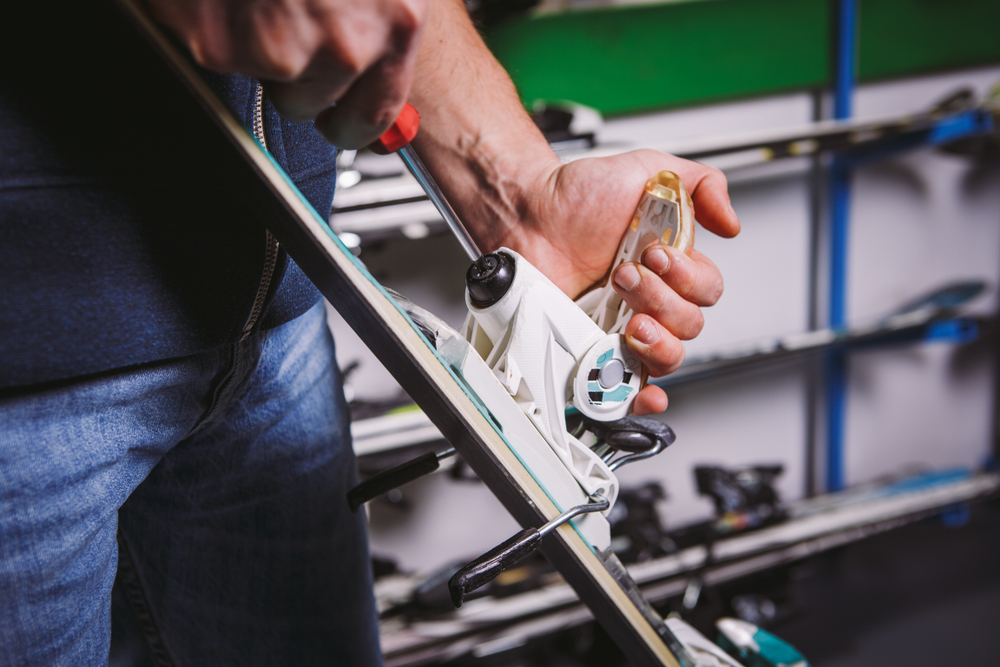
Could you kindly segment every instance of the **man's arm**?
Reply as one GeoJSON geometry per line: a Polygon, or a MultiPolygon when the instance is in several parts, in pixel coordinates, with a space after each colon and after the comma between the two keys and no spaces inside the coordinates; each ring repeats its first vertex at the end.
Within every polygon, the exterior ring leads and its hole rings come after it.
{"type": "MultiPolygon", "coordinates": [[[[213,70],[248,73],[261,79],[278,111],[294,121],[315,117],[317,128],[335,145],[352,149],[372,142],[394,119],[408,97],[424,117],[414,146],[484,251],[505,245],[523,254],[569,295],[576,296],[604,277],[648,178],[665,169],[678,173],[691,193],[701,224],[726,238],[739,232],[739,223],[729,203],[725,178],[717,170],[653,151],[637,151],[619,156],[561,164],[522,108],[513,85],[475,30],[460,0],[409,0],[148,0],[155,13],[190,48],[197,62],[213,70]]],[[[684,358],[682,341],[696,336],[703,324],[700,307],[714,304],[722,293],[722,278],[715,266],[695,249],[690,256],[657,245],[646,251],[640,264],[624,264],[613,276],[619,292],[636,314],[625,328],[626,339],[654,376],[674,371],[684,358]]],[[[665,410],[666,394],[652,385],[639,393],[632,409],[639,415],[665,410]]]]}
{"type": "MultiPolygon", "coordinates": [[[[413,145],[485,252],[505,244],[525,256],[573,298],[604,277],[648,178],[665,169],[678,173],[691,193],[700,223],[712,232],[729,238],[739,232],[739,222],[730,205],[725,177],[716,169],[649,150],[562,165],[521,105],[511,79],[493,57],[472,25],[461,0],[432,0],[419,52],[410,100],[422,115],[421,129],[413,145]]],[[[625,264],[615,274],[616,288],[636,314],[624,330],[630,345],[654,375],[668,374],[679,366],[685,353],[681,341],[697,336],[704,322],[699,307],[713,305],[722,294],[722,278],[716,267],[697,250],[688,255],[656,245],[645,252],[641,265],[625,264]]],[[[633,410],[638,414],[656,413],[666,408],[666,394],[651,385],[638,395],[633,410]]]]}

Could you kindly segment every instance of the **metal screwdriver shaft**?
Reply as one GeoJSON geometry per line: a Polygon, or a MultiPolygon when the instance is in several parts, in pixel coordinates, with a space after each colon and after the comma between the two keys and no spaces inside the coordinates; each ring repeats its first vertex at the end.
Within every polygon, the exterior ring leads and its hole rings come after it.
{"type": "Polygon", "coordinates": [[[483,255],[463,224],[413,149],[408,143],[397,151],[403,162],[425,192],[449,227],[471,260],[478,264],[483,259],[483,255]]]}
{"type": "Polygon", "coordinates": [[[420,122],[420,115],[411,104],[405,103],[394,123],[371,145],[384,153],[397,152],[408,169],[432,202],[474,264],[486,272],[487,264],[482,253],[428,171],[410,145],[418,130],[420,122]]]}

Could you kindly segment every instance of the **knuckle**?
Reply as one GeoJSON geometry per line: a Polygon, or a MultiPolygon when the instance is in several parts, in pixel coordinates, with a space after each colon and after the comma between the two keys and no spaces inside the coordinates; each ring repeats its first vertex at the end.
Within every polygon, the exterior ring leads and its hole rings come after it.
{"type": "Polygon", "coordinates": [[[662,325],[665,326],[670,322],[674,314],[674,310],[666,299],[656,299],[649,302],[646,308],[641,311],[646,313],[662,325]]]}
{"type": "Polygon", "coordinates": [[[395,60],[403,60],[416,49],[420,32],[425,21],[426,13],[426,3],[422,0],[404,0],[396,3],[385,26],[385,33],[381,47],[383,53],[390,56],[395,60]]]}
{"type": "Polygon", "coordinates": [[[262,79],[284,83],[293,81],[300,76],[308,63],[308,55],[297,46],[264,37],[257,40],[250,52],[250,57],[253,69],[253,74],[262,79]]]}
{"type": "Polygon", "coordinates": [[[703,176],[703,182],[712,182],[714,187],[716,183],[724,189],[728,189],[728,180],[724,172],[720,169],[714,166],[704,165],[706,170],[703,176]]]}
{"type": "Polygon", "coordinates": [[[284,83],[291,82],[299,78],[308,66],[315,50],[315,39],[307,32],[284,16],[275,16],[259,8],[252,15],[251,51],[261,78],[284,83]]]}
{"type": "Polygon", "coordinates": [[[398,3],[393,20],[394,31],[397,37],[405,37],[408,41],[416,35],[422,26],[426,12],[426,2],[423,0],[411,0],[398,3]]]}
{"type": "Polygon", "coordinates": [[[664,374],[669,374],[674,372],[681,366],[685,358],[686,353],[685,349],[681,343],[677,341],[677,350],[673,361],[664,374]]]}
{"type": "Polygon", "coordinates": [[[349,76],[353,78],[359,76],[364,73],[367,68],[369,61],[367,56],[358,50],[354,49],[345,49],[338,54],[338,59],[339,63],[349,76]]]}
{"type": "Polygon", "coordinates": [[[677,271],[677,278],[672,286],[678,294],[686,299],[696,291],[697,281],[695,274],[689,270],[677,271]]]}
{"type": "Polygon", "coordinates": [[[270,45],[263,48],[261,55],[261,65],[266,74],[266,78],[277,81],[286,82],[294,81],[300,77],[308,65],[310,56],[299,48],[270,45]]]}
{"type": "Polygon", "coordinates": [[[189,39],[188,47],[195,61],[204,68],[213,71],[229,71],[236,68],[235,57],[227,50],[221,49],[214,40],[206,39],[200,34],[196,34],[189,39]]]}
{"type": "Polygon", "coordinates": [[[721,277],[708,292],[706,299],[706,306],[713,306],[717,304],[723,294],[724,286],[721,277]]]}
{"type": "Polygon", "coordinates": [[[704,316],[699,309],[694,311],[686,320],[680,337],[684,340],[690,340],[698,336],[701,332],[704,326],[704,316]]]}
{"type": "Polygon", "coordinates": [[[685,350],[683,345],[679,340],[671,338],[663,343],[656,351],[655,359],[650,362],[647,366],[651,375],[661,377],[669,374],[677,370],[681,365],[685,357],[685,350]]]}
{"type": "Polygon", "coordinates": [[[330,56],[340,73],[353,80],[363,74],[377,58],[372,45],[358,40],[350,36],[345,35],[341,38],[330,40],[326,47],[330,56]]]}

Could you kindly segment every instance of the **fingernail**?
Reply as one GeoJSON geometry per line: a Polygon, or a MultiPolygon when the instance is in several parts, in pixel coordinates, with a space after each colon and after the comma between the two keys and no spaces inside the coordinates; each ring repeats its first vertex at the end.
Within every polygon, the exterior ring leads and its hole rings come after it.
{"type": "Polygon", "coordinates": [[[614,278],[615,282],[622,290],[629,291],[635,287],[640,281],[641,277],[636,267],[630,263],[625,263],[616,272],[614,278]]]}
{"type": "Polygon", "coordinates": [[[632,335],[633,339],[642,344],[648,346],[656,342],[659,338],[659,334],[654,325],[648,319],[644,319],[640,324],[632,335]]]}
{"type": "Polygon", "coordinates": [[[656,246],[646,252],[642,260],[644,265],[658,275],[663,275],[670,267],[670,261],[669,257],[662,247],[656,246]]]}

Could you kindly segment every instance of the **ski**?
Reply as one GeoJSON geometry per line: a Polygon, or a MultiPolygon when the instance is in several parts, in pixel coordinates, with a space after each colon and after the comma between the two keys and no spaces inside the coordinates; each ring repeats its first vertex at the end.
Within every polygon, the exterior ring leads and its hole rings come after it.
{"type": "Polygon", "coordinates": [[[634,665],[694,666],[696,662],[640,593],[634,581],[610,550],[599,550],[587,536],[593,534],[573,521],[553,522],[573,509],[556,502],[560,492],[541,482],[512,443],[509,424],[496,419],[497,405],[484,405],[395,300],[336,237],[325,218],[317,214],[277,164],[209,88],[189,60],[149,17],[140,0],[115,0],[168,65],[176,73],[226,139],[231,155],[226,156],[248,197],[259,204],[259,219],[286,249],[319,290],[336,308],[406,391],[525,530],[559,524],[542,532],[541,549],[634,665]]]}

